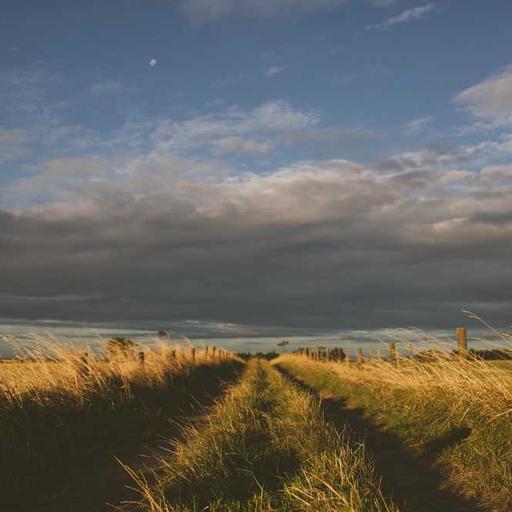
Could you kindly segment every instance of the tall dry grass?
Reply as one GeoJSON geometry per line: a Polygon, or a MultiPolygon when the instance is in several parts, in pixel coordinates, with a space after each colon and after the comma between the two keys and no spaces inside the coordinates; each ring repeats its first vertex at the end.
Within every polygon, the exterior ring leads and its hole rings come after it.
{"type": "Polygon", "coordinates": [[[188,371],[195,366],[217,364],[225,361],[238,359],[235,355],[219,348],[214,353],[211,348],[202,348],[164,343],[157,344],[154,348],[135,349],[128,353],[110,357],[105,353],[94,352],[89,348],[78,348],[53,340],[38,339],[31,346],[19,347],[17,351],[20,356],[14,360],[3,360],[0,366],[0,401],[18,401],[28,394],[35,400],[40,399],[44,402],[48,393],[61,393],[79,398],[93,389],[97,391],[108,390],[113,380],[121,382],[123,388],[128,394],[133,384],[142,383],[158,385],[166,380],[171,375],[177,375],[188,371]],[[144,353],[144,364],[141,365],[140,352],[144,353]]]}
{"type": "Polygon", "coordinates": [[[224,379],[230,380],[242,365],[234,355],[222,350],[215,351],[162,344],[152,349],[144,348],[143,362],[139,347],[123,352],[106,354],[80,350],[52,340],[48,342],[39,340],[38,345],[24,349],[23,358],[20,362],[3,362],[0,366],[0,497],[0,505],[19,505],[23,500],[33,504],[44,495],[50,495],[57,491],[68,470],[80,468],[111,448],[128,443],[140,443],[151,433],[165,428],[170,415],[188,409],[194,397],[206,396],[208,391],[215,395],[224,379]]]}
{"type": "Polygon", "coordinates": [[[184,430],[183,440],[172,447],[173,455],[162,461],[162,470],[151,486],[140,476],[131,472],[142,494],[141,509],[150,512],[189,512],[197,510],[208,510],[214,512],[269,512],[273,511],[292,512],[315,510],[325,512],[396,512],[396,507],[382,495],[371,465],[366,458],[363,444],[353,444],[345,432],[338,432],[324,420],[318,403],[312,396],[286,381],[268,362],[252,359],[241,382],[230,389],[223,400],[217,404],[203,424],[190,426],[184,430]]]}
{"type": "Polygon", "coordinates": [[[512,364],[507,362],[497,363],[468,357],[449,356],[440,352],[432,351],[428,362],[403,357],[396,366],[387,361],[379,360],[366,361],[362,364],[350,363],[315,362],[303,356],[289,355],[280,357],[276,363],[325,396],[339,396],[347,398],[354,406],[362,407],[373,420],[395,434],[415,452],[433,459],[445,475],[447,484],[467,495],[476,496],[484,502],[492,503],[496,510],[508,510],[512,503],[512,364]]]}

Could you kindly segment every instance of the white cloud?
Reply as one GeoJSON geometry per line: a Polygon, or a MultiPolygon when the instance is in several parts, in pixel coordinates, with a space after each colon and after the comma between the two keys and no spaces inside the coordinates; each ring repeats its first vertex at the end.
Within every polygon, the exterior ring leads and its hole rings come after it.
{"type": "Polygon", "coordinates": [[[249,15],[255,15],[260,16],[273,15],[281,13],[302,13],[314,10],[318,10],[340,6],[345,4],[347,0],[181,0],[180,4],[184,12],[192,21],[201,23],[211,21],[234,12],[249,15]]]}
{"type": "Polygon", "coordinates": [[[416,133],[422,130],[430,123],[432,118],[429,116],[414,119],[404,124],[404,130],[407,135],[411,135],[416,133]]]}
{"type": "Polygon", "coordinates": [[[151,130],[150,138],[155,149],[159,151],[187,151],[191,149],[204,147],[206,143],[226,137],[235,137],[250,138],[273,143],[276,134],[280,134],[303,130],[319,123],[320,119],[319,114],[295,109],[285,102],[281,101],[274,101],[262,104],[251,110],[242,110],[237,107],[232,107],[221,113],[198,116],[182,121],[160,120],[151,130]]]}
{"type": "Polygon", "coordinates": [[[372,29],[381,30],[387,29],[395,25],[409,22],[418,20],[436,8],[436,3],[428,3],[428,4],[418,7],[408,9],[396,16],[388,18],[388,19],[381,23],[366,26],[367,31],[372,29]]]}
{"type": "Polygon", "coordinates": [[[265,71],[264,75],[266,78],[270,78],[278,74],[279,74],[285,69],[284,66],[277,66],[275,65],[270,67],[265,71]]]}
{"type": "Polygon", "coordinates": [[[497,125],[504,125],[512,123],[512,65],[493,75],[479,83],[462,91],[455,96],[454,100],[457,104],[462,106],[473,115],[482,119],[488,120],[497,125]]]}

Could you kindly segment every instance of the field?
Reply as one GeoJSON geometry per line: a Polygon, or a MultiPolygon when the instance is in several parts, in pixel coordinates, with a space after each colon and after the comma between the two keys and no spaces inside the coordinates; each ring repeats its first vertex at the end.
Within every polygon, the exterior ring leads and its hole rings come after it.
{"type": "Polygon", "coordinates": [[[193,412],[193,407],[201,402],[208,403],[220,392],[224,383],[236,377],[242,365],[237,358],[227,353],[166,346],[144,352],[144,357],[129,345],[125,347],[115,343],[108,356],[88,354],[52,343],[30,352],[22,362],[3,362],[0,368],[0,510],[56,510],[57,504],[67,490],[69,477],[76,472],[86,474],[89,469],[97,471],[97,462],[108,452],[119,456],[129,447],[143,448],[145,442],[169,430],[169,418],[193,412]]]}
{"type": "Polygon", "coordinates": [[[378,462],[384,488],[390,489],[406,498],[412,510],[423,510],[422,502],[440,488],[461,499],[455,510],[475,507],[493,510],[510,510],[512,506],[512,425],[510,421],[512,410],[512,375],[510,362],[490,362],[455,358],[438,360],[429,363],[404,360],[396,366],[384,361],[345,364],[316,362],[300,356],[282,356],[274,363],[292,378],[311,389],[346,423],[359,432],[364,431],[366,444],[372,446],[372,454],[378,462]]]}
{"type": "Polygon", "coordinates": [[[283,354],[269,361],[255,358],[244,361],[226,351],[164,345],[144,352],[118,338],[102,353],[88,354],[53,344],[27,354],[24,361],[0,363],[0,437],[1,510],[40,512],[101,512],[111,510],[158,512],[241,512],[302,511],[349,512],[506,511],[512,509],[512,364],[507,361],[484,361],[462,356],[419,359],[348,361],[301,354],[283,354]]]}

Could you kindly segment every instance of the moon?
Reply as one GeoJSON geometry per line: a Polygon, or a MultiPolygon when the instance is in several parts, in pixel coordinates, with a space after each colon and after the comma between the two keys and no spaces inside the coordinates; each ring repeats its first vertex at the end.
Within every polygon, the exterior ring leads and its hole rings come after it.
{"type": "Polygon", "coordinates": [[[155,67],[157,63],[157,59],[153,58],[149,61],[149,65],[152,67],[155,67]]]}

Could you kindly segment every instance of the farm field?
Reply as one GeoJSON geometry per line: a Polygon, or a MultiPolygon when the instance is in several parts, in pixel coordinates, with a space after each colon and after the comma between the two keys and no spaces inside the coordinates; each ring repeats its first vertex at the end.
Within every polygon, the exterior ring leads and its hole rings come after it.
{"type": "Polygon", "coordinates": [[[425,503],[429,489],[443,489],[460,497],[459,507],[474,507],[491,510],[510,510],[512,506],[512,429],[509,416],[512,402],[512,375],[509,362],[492,362],[455,359],[426,363],[403,361],[395,367],[387,362],[366,362],[361,365],[312,361],[304,356],[284,355],[275,360],[274,364],[293,379],[314,392],[327,407],[327,413],[350,426],[361,434],[376,460],[383,482],[383,488],[408,498],[406,510],[446,510],[442,507],[430,508],[425,503]],[[415,477],[420,476],[422,481],[414,481],[415,477]],[[408,492],[412,485],[414,493],[408,492]]]}
{"type": "Polygon", "coordinates": [[[485,361],[460,357],[423,361],[414,359],[347,361],[338,350],[323,358],[316,352],[279,355],[270,360],[247,357],[247,362],[226,351],[166,345],[142,353],[118,338],[105,354],[86,354],[55,345],[21,362],[5,362],[0,365],[0,399],[2,510],[41,512],[104,512],[118,510],[126,512],[292,512],[296,511],[361,512],[508,511],[512,504],[512,431],[508,417],[512,400],[512,374],[509,361],[485,361]]]}
{"type": "MultiPolygon", "coordinates": [[[[61,510],[69,510],[67,501],[74,492],[73,485],[95,473],[102,473],[104,463],[117,475],[125,473],[114,457],[142,452],[146,443],[153,443],[162,435],[177,429],[169,422],[174,418],[197,414],[200,405],[209,403],[220,393],[227,382],[236,378],[242,367],[241,361],[228,353],[167,346],[135,353],[129,345],[109,354],[108,359],[97,354],[85,357],[84,353],[51,344],[30,354],[30,360],[0,363],[0,510],[61,510]]],[[[73,510],[85,510],[81,506],[101,491],[97,488],[92,488],[73,498],[73,510]]],[[[107,499],[112,490],[103,484],[107,499]]],[[[97,495],[100,505],[103,497],[97,495]]]]}

